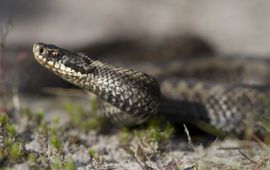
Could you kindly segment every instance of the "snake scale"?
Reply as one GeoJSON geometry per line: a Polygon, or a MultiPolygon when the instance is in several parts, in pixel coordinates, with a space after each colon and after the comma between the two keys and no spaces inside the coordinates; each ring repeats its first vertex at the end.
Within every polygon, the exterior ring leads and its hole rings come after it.
{"type": "MultiPolygon", "coordinates": [[[[251,61],[246,63],[228,60],[222,64],[217,64],[218,59],[213,59],[209,64],[199,61],[188,62],[178,66],[180,68],[185,67],[184,71],[179,73],[175,72],[173,78],[156,80],[153,76],[137,71],[123,68],[104,63],[100,61],[92,59],[86,55],[81,53],[71,52],[53,45],[41,43],[36,43],[33,47],[33,53],[36,60],[43,66],[69,82],[85,90],[93,93],[104,101],[102,105],[100,115],[108,119],[117,125],[121,125],[130,126],[140,124],[156,116],[162,117],[173,122],[185,122],[200,126],[205,125],[221,130],[226,133],[238,136],[243,136],[247,131],[262,136],[267,132],[264,122],[269,119],[270,99],[270,91],[267,85],[263,85],[259,82],[258,77],[267,78],[268,74],[256,74],[256,72],[263,72],[264,67],[266,70],[268,65],[264,66],[265,62],[257,62],[251,61]],[[217,74],[217,79],[226,76],[227,72],[235,72],[233,78],[229,79],[225,82],[219,82],[187,80],[185,76],[187,75],[195,77],[202,75],[203,70],[208,69],[208,73],[217,74]],[[191,69],[192,65],[197,62],[195,71],[191,69]],[[242,80],[232,84],[231,79],[242,80]],[[239,64],[236,70],[230,67],[239,64]],[[213,67],[217,67],[220,71],[214,71],[213,67]],[[244,83],[250,80],[256,83],[244,83]],[[182,80],[174,77],[182,76],[182,80]]],[[[211,79],[212,75],[206,75],[205,79],[211,79]]]]}

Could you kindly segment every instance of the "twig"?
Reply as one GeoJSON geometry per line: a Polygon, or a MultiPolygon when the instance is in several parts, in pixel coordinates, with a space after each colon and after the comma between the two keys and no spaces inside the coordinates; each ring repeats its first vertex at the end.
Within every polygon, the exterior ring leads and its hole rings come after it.
{"type": "Polygon", "coordinates": [[[235,147],[219,147],[218,150],[237,150],[244,149],[237,146],[235,147]]]}
{"type": "Polygon", "coordinates": [[[258,143],[260,147],[266,150],[269,150],[269,148],[265,142],[264,142],[259,138],[255,135],[253,135],[252,138],[254,140],[258,143]]]}
{"type": "Polygon", "coordinates": [[[15,112],[18,113],[21,107],[19,106],[21,106],[20,103],[18,92],[18,89],[17,88],[13,88],[13,93],[12,98],[14,106],[15,112]]]}
{"type": "Polygon", "coordinates": [[[240,150],[238,150],[241,155],[251,162],[256,164],[260,164],[258,162],[254,160],[244,153],[239,149],[240,150]]]}
{"type": "Polygon", "coordinates": [[[189,132],[185,124],[183,124],[185,132],[187,136],[188,140],[188,144],[190,148],[192,148],[196,153],[197,151],[197,150],[194,145],[193,146],[192,140],[190,136],[189,132]]]}
{"type": "Polygon", "coordinates": [[[219,138],[217,136],[216,138],[213,143],[212,142],[210,149],[213,145],[214,146],[219,142],[219,138]]]}
{"type": "Polygon", "coordinates": [[[4,96],[4,51],[6,43],[8,33],[9,33],[12,27],[11,21],[11,17],[10,19],[9,17],[3,28],[0,29],[0,98],[3,98],[4,96]]]}

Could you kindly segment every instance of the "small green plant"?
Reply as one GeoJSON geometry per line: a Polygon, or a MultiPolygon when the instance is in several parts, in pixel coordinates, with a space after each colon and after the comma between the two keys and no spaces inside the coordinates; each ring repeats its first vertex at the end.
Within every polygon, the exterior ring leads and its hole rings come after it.
{"type": "Polygon", "coordinates": [[[5,115],[4,114],[0,114],[0,122],[1,126],[2,126],[6,123],[7,119],[5,115]]]}
{"type": "Polygon", "coordinates": [[[68,160],[68,161],[64,163],[64,169],[67,170],[75,170],[76,169],[74,161],[72,159],[68,160]]]}
{"type": "Polygon", "coordinates": [[[63,145],[61,141],[63,139],[58,134],[62,132],[63,128],[59,127],[58,126],[56,130],[55,124],[59,123],[56,118],[51,121],[53,122],[47,122],[43,120],[44,115],[42,112],[34,113],[28,108],[23,108],[18,116],[22,116],[19,118],[23,118],[27,121],[26,128],[26,132],[34,133],[38,134],[37,136],[41,139],[42,145],[46,147],[44,150],[49,151],[44,153],[34,152],[25,149],[23,139],[24,136],[21,134],[17,134],[15,126],[11,124],[7,116],[3,114],[0,114],[0,137],[1,141],[0,148],[0,169],[3,168],[11,167],[15,164],[24,162],[31,169],[61,169],[74,170],[76,169],[74,161],[71,159],[65,160],[65,156],[63,150],[63,145]]]}
{"type": "Polygon", "coordinates": [[[95,150],[91,148],[88,149],[88,154],[90,158],[95,158],[97,155],[95,150]]]}
{"type": "Polygon", "coordinates": [[[119,144],[120,142],[122,148],[140,165],[142,169],[147,169],[152,167],[149,167],[148,163],[154,161],[155,156],[156,156],[166,149],[172,136],[174,132],[174,128],[172,125],[165,121],[158,119],[152,119],[147,123],[146,127],[141,127],[140,129],[134,130],[133,131],[125,128],[122,129],[119,136],[119,144]],[[132,144],[131,141],[135,141],[132,144]],[[131,138],[134,137],[135,135],[135,138],[131,138]]]}
{"type": "Polygon", "coordinates": [[[61,169],[68,170],[74,170],[76,169],[74,161],[71,159],[70,159],[66,161],[62,161],[59,159],[55,159],[55,161],[54,159],[50,165],[51,169],[54,170],[63,170],[61,169]]]}
{"type": "Polygon", "coordinates": [[[37,156],[33,153],[29,153],[27,157],[27,162],[29,166],[35,166],[36,160],[37,160],[37,156]]]}
{"type": "Polygon", "coordinates": [[[50,142],[51,146],[54,146],[52,147],[59,151],[63,150],[62,149],[62,145],[60,140],[56,134],[54,132],[50,137],[50,142]]]}
{"type": "Polygon", "coordinates": [[[54,170],[59,170],[63,169],[63,165],[61,161],[62,160],[55,159],[51,164],[51,169],[54,170]]]}
{"type": "Polygon", "coordinates": [[[9,121],[5,115],[0,115],[0,128],[1,134],[0,132],[0,137],[2,140],[2,144],[0,147],[0,160],[7,160],[6,164],[7,163],[17,162],[23,159],[22,156],[22,155],[26,154],[24,150],[24,146],[22,141],[17,137],[17,133],[15,128],[9,121]]]}
{"type": "Polygon", "coordinates": [[[27,120],[28,124],[27,123],[28,129],[33,129],[37,127],[41,124],[44,123],[44,112],[38,112],[34,113],[29,109],[31,108],[26,107],[25,108],[21,108],[19,113],[20,113],[21,118],[23,118],[27,120]]]}
{"type": "Polygon", "coordinates": [[[127,128],[125,127],[121,129],[119,135],[119,143],[123,145],[123,144],[127,144],[132,138],[132,132],[127,128]]]}
{"type": "Polygon", "coordinates": [[[89,148],[88,150],[88,154],[92,162],[92,168],[95,169],[100,169],[100,165],[104,162],[103,161],[102,157],[98,154],[97,153],[93,148],[89,148]]]}
{"type": "Polygon", "coordinates": [[[155,141],[159,143],[159,144],[163,144],[168,142],[174,132],[174,128],[169,122],[165,122],[161,120],[157,120],[155,119],[149,122],[149,127],[147,129],[147,133],[148,131],[150,141],[155,141]]]}
{"type": "Polygon", "coordinates": [[[7,123],[5,128],[6,128],[7,135],[12,138],[15,138],[17,133],[15,127],[12,125],[8,123],[8,125],[7,123]]]}
{"type": "Polygon", "coordinates": [[[22,150],[20,148],[20,144],[18,143],[13,143],[10,147],[10,159],[15,160],[19,159],[19,158],[22,154],[22,150]]]}
{"type": "MultiPolygon", "coordinates": [[[[70,119],[70,123],[73,127],[78,128],[82,130],[88,131],[89,130],[98,128],[101,122],[101,119],[96,115],[95,111],[93,111],[89,113],[84,111],[81,105],[69,103],[66,103],[64,106],[65,112],[69,115],[70,119]]],[[[95,105],[93,103],[93,101],[91,105],[95,105]]],[[[93,106],[92,106],[92,107],[96,108],[93,106]]]]}
{"type": "Polygon", "coordinates": [[[167,146],[169,142],[169,141],[172,136],[174,132],[174,128],[170,123],[160,119],[153,119],[149,121],[146,128],[136,131],[135,130],[135,135],[141,140],[139,141],[144,141],[144,143],[156,143],[160,149],[161,149],[167,146]]]}

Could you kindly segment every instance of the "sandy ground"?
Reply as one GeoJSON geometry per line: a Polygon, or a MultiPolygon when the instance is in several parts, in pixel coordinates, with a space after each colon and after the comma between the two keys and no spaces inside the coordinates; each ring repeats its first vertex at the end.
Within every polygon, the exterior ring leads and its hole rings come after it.
{"type": "MultiPolygon", "coordinates": [[[[268,169],[270,163],[269,150],[260,144],[249,141],[242,141],[234,139],[210,139],[202,136],[199,138],[191,134],[191,142],[185,133],[175,134],[175,132],[166,145],[165,149],[160,150],[161,146],[154,142],[144,142],[131,135],[132,139],[126,143],[121,142],[123,131],[114,127],[109,127],[110,131],[105,133],[95,129],[85,131],[77,127],[73,127],[69,124],[71,118],[64,109],[65,103],[72,103],[72,106],[79,105],[87,112],[91,112],[92,108],[88,103],[89,98],[81,96],[80,97],[54,96],[43,97],[37,96],[20,96],[20,104],[23,108],[27,107],[32,109],[34,113],[43,111],[46,114],[44,118],[50,127],[54,127],[58,131],[57,136],[61,143],[61,152],[53,147],[50,142],[50,137],[45,135],[42,131],[30,129],[26,125],[31,123],[22,121],[16,125],[18,133],[25,135],[31,131],[28,138],[25,143],[25,151],[36,154],[35,164],[27,159],[18,163],[10,163],[6,166],[12,167],[12,169],[46,168],[59,169],[66,168],[65,164],[72,162],[73,168],[82,169],[126,169],[130,170],[151,169],[185,169],[187,170],[196,169],[268,169]],[[89,154],[89,148],[94,151],[94,156],[89,154]],[[60,167],[55,165],[56,160],[60,162],[60,167]],[[44,164],[44,160],[49,161],[44,164]],[[65,129],[64,132],[61,128],[65,129]]],[[[23,115],[20,119],[24,120],[23,115]]],[[[134,134],[131,129],[130,133],[134,134]]]]}

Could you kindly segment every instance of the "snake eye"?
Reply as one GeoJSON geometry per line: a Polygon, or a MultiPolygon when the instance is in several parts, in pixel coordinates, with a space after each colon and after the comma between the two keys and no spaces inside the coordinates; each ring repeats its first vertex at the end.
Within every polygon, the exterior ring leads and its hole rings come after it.
{"type": "Polygon", "coordinates": [[[44,52],[44,48],[42,46],[39,50],[39,53],[43,54],[42,53],[44,52]]]}

